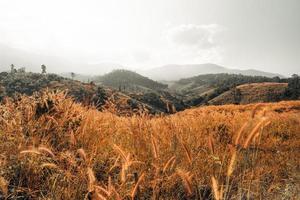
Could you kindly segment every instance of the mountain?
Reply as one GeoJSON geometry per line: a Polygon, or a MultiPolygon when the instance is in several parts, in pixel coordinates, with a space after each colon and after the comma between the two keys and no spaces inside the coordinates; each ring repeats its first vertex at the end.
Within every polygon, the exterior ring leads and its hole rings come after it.
{"type": "Polygon", "coordinates": [[[274,77],[276,76],[283,77],[282,75],[250,69],[248,70],[241,70],[225,68],[225,67],[214,64],[206,63],[208,64],[196,64],[178,65],[172,64],[174,65],[167,65],[160,67],[148,70],[140,71],[141,74],[145,76],[149,77],[155,80],[163,81],[173,81],[198,75],[205,74],[215,74],[222,73],[235,74],[239,74],[253,76],[259,76],[274,77]]]}
{"type": "Polygon", "coordinates": [[[89,64],[85,65],[85,66],[82,71],[84,71],[81,73],[96,75],[103,75],[111,72],[115,70],[121,69],[125,69],[125,67],[117,63],[107,62],[103,62],[99,63],[89,64]]]}

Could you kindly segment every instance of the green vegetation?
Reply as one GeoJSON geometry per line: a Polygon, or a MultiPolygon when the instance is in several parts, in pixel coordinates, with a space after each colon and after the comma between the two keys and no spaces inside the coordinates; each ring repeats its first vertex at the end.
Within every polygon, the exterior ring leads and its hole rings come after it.
{"type": "Polygon", "coordinates": [[[98,77],[94,79],[95,83],[99,82],[104,85],[119,89],[119,91],[127,91],[140,92],[150,90],[160,90],[165,89],[169,86],[152,80],[137,73],[127,70],[115,70],[103,76],[98,77]]]}
{"type": "MultiPolygon", "coordinates": [[[[17,97],[19,94],[32,95],[36,92],[46,90],[63,91],[67,91],[67,94],[72,97],[78,102],[80,102],[85,105],[91,105],[95,106],[100,110],[107,108],[109,103],[109,108],[113,108],[110,104],[114,104],[117,113],[139,112],[141,111],[153,114],[174,112],[173,105],[173,100],[178,105],[179,100],[173,98],[172,101],[162,97],[158,92],[150,92],[153,90],[147,90],[147,93],[126,93],[123,91],[119,91],[112,89],[110,89],[105,86],[96,85],[92,82],[87,84],[82,82],[66,78],[53,74],[44,74],[20,72],[11,73],[3,72],[0,75],[0,102],[6,97],[17,97]],[[148,95],[149,92],[153,95],[148,95]]],[[[182,110],[185,108],[181,106],[178,110],[182,110]]]]}
{"type": "Polygon", "coordinates": [[[293,78],[288,79],[288,87],[285,93],[285,97],[288,99],[299,99],[300,95],[300,79],[299,75],[294,74],[292,77],[293,78]]]}
{"type": "Polygon", "coordinates": [[[0,102],[7,96],[12,97],[18,94],[22,94],[31,95],[35,92],[48,89],[53,90],[67,90],[69,95],[73,97],[77,102],[81,102],[85,105],[94,105],[101,111],[108,100],[117,106],[117,110],[142,110],[153,114],[162,113],[172,113],[186,109],[194,106],[205,105],[244,104],[262,102],[274,102],[284,100],[294,100],[299,99],[300,93],[300,79],[298,75],[293,75],[293,77],[282,79],[278,77],[271,78],[258,76],[248,76],[232,74],[210,74],[197,76],[186,79],[182,79],[168,86],[127,70],[116,70],[103,76],[95,78],[91,83],[85,83],[74,80],[77,76],[75,73],[71,73],[71,78],[64,78],[55,74],[46,74],[46,66],[42,65],[42,74],[25,72],[25,69],[17,69],[12,64],[10,73],[6,72],[0,73],[0,102]],[[126,106],[119,106],[121,104],[126,106]]]}
{"type": "Polygon", "coordinates": [[[239,74],[208,74],[206,75],[201,75],[190,78],[180,80],[174,83],[171,87],[171,89],[185,96],[185,102],[191,106],[207,104],[213,99],[228,91],[233,95],[235,99],[228,102],[225,101],[223,104],[232,103],[236,103],[238,104],[241,100],[241,91],[237,87],[241,85],[253,83],[288,83],[288,87],[283,92],[279,93],[275,91],[266,89],[264,90],[268,96],[268,101],[292,100],[299,98],[300,87],[299,78],[296,74],[291,78],[285,78],[273,77],[273,78],[258,76],[246,76],[239,74]]]}

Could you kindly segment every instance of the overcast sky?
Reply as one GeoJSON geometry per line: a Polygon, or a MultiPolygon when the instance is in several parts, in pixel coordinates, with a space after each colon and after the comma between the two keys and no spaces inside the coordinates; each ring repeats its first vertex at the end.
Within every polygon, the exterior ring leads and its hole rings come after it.
{"type": "Polygon", "coordinates": [[[54,56],[58,56],[75,61],[92,63],[105,62],[112,62],[135,68],[143,68],[156,67],[166,64],[187,64],[211,62],[233,68],[246,69],[250,68],[289,75],[293,73],[300,73],[300,0],[294,0],[80,0],[0,0],[0,44],[3,44],[35,53],[54,56]]]}

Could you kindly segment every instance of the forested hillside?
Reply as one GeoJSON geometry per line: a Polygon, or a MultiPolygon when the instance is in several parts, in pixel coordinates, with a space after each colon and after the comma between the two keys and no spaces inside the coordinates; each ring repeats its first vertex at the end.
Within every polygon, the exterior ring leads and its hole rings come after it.
{"type": "MultiPolygon", "coordinates": [[[[236,88],[241,85],[253,83],[271,83],[269,84],[257,84],[256,87],[262,86],[261,92],[265,92],[264,96],[268,96],[268,98],[262,98],[260,102],[266,101],[270,102],[291,99],[298,99],[299,97],[300,88],[299,76],[295,75],[290,78],[283,78],[275,77],[271,78],[259,76],[248,76],[233,74],[207,74],[193,77],[186,79],[182,79],[170,85],[170,89],[174,91],[179,94],[183,95],[186,103],[192,105],[198,105],[211,103],[215,103],[217,101],[210,101],[213,99],[221,95],[226,92],[228,95],[230,90],[232,93],[239,92],[236,88]],[[276,83],[282,83],[276,86],[282,86],[279,91],[279,92],[267,87],[272,85],[276,85],[276,83]]],[[[226,104],[233,103],[233,101],[228,101],[224,100],[222,104],[226,104]]],[[[257,98],[254,102],[260,101],[257,98]]],[[[245,87],[244,90],[247,94],[245,87]]],[[[238,103],[240,101],[234,101],[238,103]]],[[[251,104],[251,101],[247,102],[251,104]]]]}
{"type": "MultiPolygon", "coordinates": [[[[66,78],[53,74],[44,74],[25,72],[18,72],[14,73],[2,72],[0,75],[0,101],[7,97],[17,98],[19,94],[31,95],[37,92],[46,90],[55,91],[66,91],[69,96],[73,97],[76,101],[88,106],[95,106],[100,110],[104,109],[108,107],[111,109],[113,104],[116,113],[123,114],[144,112],[148,112],[152,114],[165,113],[173,113],[179,110],[185,109],[186,107],[180,104],[179,100],[172,98],[172,101],[155,92],[139,93],[129,93],[125,91],[122,91],[102,85],[96,85],[94,82],[86,83],[66,78]]],[[[150,83],[154,83],[155,87],[164,86],[164,85],[154,82],[149,81],[150,83]]]]}
{"type": "Polygon", "coordinates": [[[140,92],[152,90],[159,90],[166,89],[168,86],[165,84],[160,83],[156,81],[154,81],[135,72],[127,70],[115,70],[105,75],[101,76],[100,76],[94,79],[95,82],[103,84],[103,85],[112,87],[121,91],[140,92]]]}

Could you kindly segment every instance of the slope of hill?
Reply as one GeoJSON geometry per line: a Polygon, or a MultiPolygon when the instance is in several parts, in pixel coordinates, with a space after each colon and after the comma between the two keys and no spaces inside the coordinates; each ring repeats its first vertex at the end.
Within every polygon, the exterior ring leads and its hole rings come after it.
{"type": "Polygon", "coordinates": [[[300,98],[300,80],[299,76],[287,79],[248,76],[229,74],[214,74],[202,75],[178,81],[168,88],[167,85],[156,82],[130,71],[119,70],[109,74],[105,78],[101,77],[108,84],[104,85],[91,83],[84,83],[52,74],[23,73],[23,72],[14,73],[0,72],[0,102],[6,96],[13,97],[15,93],[30,95],[41,90],[67,90],[69,95],[85,105],[94,105],[100,110],[104,109],[108,103],[115,105],[115,112],[121,115],[130,111],[134,113],[148,112],[152,114],[165,113],[173,113],[184,110],[193,106],[198,106],[210,104],[229,104],[234,103],[239,104],[270,101],[291,100],[300,98]],[[249,83],[262,83],[265,82],[273,82],[277,87],[273,87],[271,83],[267,84],[258,84],[254,87],[246,87],[242,90],[237,86],[249,83]],[[256,94],[262,94],[261,98],[256,94]],[[111,88],[106,86],[111,84],[111,88]]]}
{"type": "Polygon", "coordinates": [[[102,76],[96,78],[93,80],[97,83],[103,84],[103,85],[112,87],[121,91],[132,91],[137,92],[141,91],[154,90],[159,90],[166,89],[168,86],[164,84],[154,81],[135,72],[134,72],[127,70],[115,70],[111,72],[102,76]]]}
{"type": "Polygon", "coordinates": [[[205,103],[223,93],[239,85],[247,83],[273,82],[277,82],[282,80],[279,78],[271,78],[256,76],[248,76],[232,74],[204,74],[206,75],[201,75],[177,81],[170,85],[170,89],[176,92],[185,96],[185,101],[189,102],[189,104],[196,105],[205,103]]]}
{"type": "Polygon", "coordinates": [[[263,102],[273,102],[281,100],[282,96],[284,96],[287,88],[288,87],[288,83],[278,83],[267,82],[263,83],[253,83],[240,85],[234,88],[229,90],[214,98],[207,103],[215,105],[234,104],[245,104],[263,102]]]}
{"type": "Polygon", "coordinates": [[[297,74],[289,78],[282,78],[276,77],[272,78],[257,76],[248,76],[232,74],[208,74],[206,75],[202,75],[186,79],[182,79],[172,84],[170,88],[178,94],[182,95],[183,102],[187,105],[191,106],[195,106],[211,104],[228,104],[233,103],[238,104],[242,104],[260,102],[271,102],[285,100],[296,100],[300,98],[300,78],[297,74]],[[240,85],[246,84],[245,87],[240,85]],[[259,95],[262,95],[260,99],[259,95]]]}
{"type": "Polygon", "coordinates": [[[229,73],[230,74],[239,74],[251,76],[260,76],[273,77],[277,76],[279,77],[283,77],[282,75],[278,74],[249,69],[250,70],[239,70],[226,68],[215,64],[211,64],[210,63],[206,64],[201,64],[179,65],[168,65],[157,68],[152,69],[143,71],[140,71],[140,73],[155,80],[163,81],[161,80],[170,81],[175,81],[180,79],[187,78],[198,75],[207,74],[229,73]]]}
{"type": "Polygon", "coordinates": [[[300,101],[263,104],[219,106],[211,106],[187,110],[171,116],[153,117],[147,115],[127,117],[121,117],[108,113],[86,108],[61,94],[44,93],[35,97],[22,97],[15,101],[8,101],[0,106],[0,149],[1,153],[0,172],[0,199],[19,199],[167,199],[171,200],[182,199],[213,199],[215,195],[222,199],[300,199],[299,165],[300,101]],[[45,99],[52,103],[45,103],[45,99]]]}
{"type": "MultiPolygon", "coordinates": [[[[114,106],[115,112],[121,115],[130,113],[148,112],[152,114],[165,113],[172,113],[176,110],[182,110],[186,108],[177,100],[175,99],[168,100],[167,98],[163,98],[159,93],[151,93],[147,94],[141,93],[131,93],[120,91],[103,86],[98,86],[93,83],[84,83],[70,79],[64,78],[60,76],[53,74],[21,73],[13,73],[2,72],[0,75],[0,102],[5,96],[14,97],[15,94],[22,94],[31,95],[35,92],[46,90],[51,90],[68,91],[68,95],[72,96],[77,101],[85,105],[94,105],[101,110],[106,109],[109,105],[110,109],[114,106]]],[[[143,80],[141,84],[147,84],[151,87],[155,88],[163,85],[147,79],[143,80]]]]}

